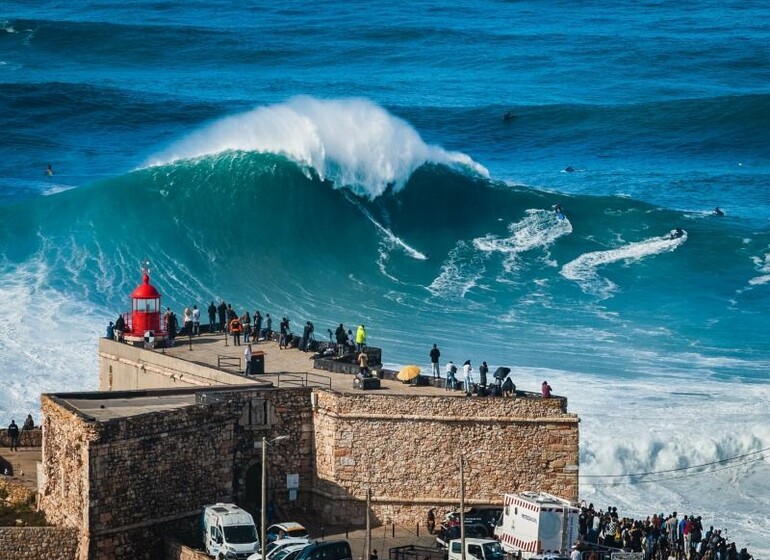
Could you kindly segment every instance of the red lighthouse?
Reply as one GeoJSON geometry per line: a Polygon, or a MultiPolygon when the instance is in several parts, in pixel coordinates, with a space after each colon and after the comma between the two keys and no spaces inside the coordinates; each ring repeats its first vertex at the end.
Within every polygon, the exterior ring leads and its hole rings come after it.
{"type": "Polygon", "coordinates": [[[124,335],[125,341],[133,343],[142,343],[165,338],[166,333],[162,332],[160,294],[149,282],[149,264],[146,260],[142,266],[142,283],[130,295],[132,304],[130,322],[127,322],[129,327],[124,335]]]}

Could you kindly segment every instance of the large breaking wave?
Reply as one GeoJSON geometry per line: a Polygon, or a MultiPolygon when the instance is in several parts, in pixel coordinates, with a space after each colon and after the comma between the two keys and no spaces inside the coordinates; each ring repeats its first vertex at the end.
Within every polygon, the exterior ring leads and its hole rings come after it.
{"type": "MultiPolygon", "coordinates": [[[[143,258],[150,258],[154,282],[172,309],[223,298],[239,309],[266,309],[299,322],[312,318],[319,328],[362,321],[391,365],[418,361],[435,339],[448,359],[511,365],[519,387],[532,390],[546,376],[582,418],[581,474],[618,474],[667,469],[719,460],[767,447],[764,385],[770,362],[761,338],[768,312],[767,286],[770,233],[736,220],[672,211],[622,197],[567,196],[490,180],[468,158],[424,144],[409,126],[369,103],[343,102],[360,119],[343,127],[351,136],[375,122],[385,123],[382,157],[376,154],[376,127],[368,128],[369,149],[362,149],[320,118],[329,108],[323,102],[300,100],[224,120],[189,136],[134,172],[0,209],[0,280],[10,319],[0,327],[0,367],[20,372],[0,395],[0,411],[7,416],[34,411],[41,391],[96,388],[96,340],[105,322],[126,309],[143,258]],[[296,104],[293,126],[272,137],[262,129],[296,104]],[[725,419],[712,433],[691,433],[703,417],[725,419]],[[391,157],[405,138],[416,148],[407,156],[391,157]],[[688,236],[675,241],[664,237],[675,226],[685,227],[688,236]],[[651,429],[630,439],[621,437],[646,421],[651,429]],[[561,203],[569,220],[559,221],[550,207],[561,203]],[[750,407],[737,391],[751,391],[756,397],[750,407]]],[[[595,479],[580,489],[586,499],[611,498],[630,511],[651,496],[656,503],[677,503],[680,482],[638,485],[639,491],[613,492],[614,479],[595,479]]],[[[749,487],[767,468],[742,464],[730,478],[712,477],[720,492],[749,487]]],[[[702,512],[709,504],[690,501],[688,508],[702,512]]]]}
{"type": "Polygon", "coordinates": [[[283,155],[310,169],[322,180],[330,180],[337,186],[350,188],[359,195],[374,198],[390,189],[401,190],[416,169],[428,162],[467,168],[486,176],[486,170],[466,155],[426,144],[411,126],[370,101],[362,99],[323,100],[301,95],[281,104],[257,108],[249,112],[224,118],[181,140],[151,160],[151,164],[165,163],[233,150],[283,155]]]}

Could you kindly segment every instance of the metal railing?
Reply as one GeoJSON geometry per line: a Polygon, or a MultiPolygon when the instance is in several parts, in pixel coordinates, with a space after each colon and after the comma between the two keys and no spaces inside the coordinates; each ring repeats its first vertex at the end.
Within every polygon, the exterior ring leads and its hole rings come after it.
{"type": "Polygon", "coordinates": [[[241,358],[237,356],[217,355],[217,366],[219,369],[223,369],[223,365],[229,367],[235,367],[239,371],[241,371],[241,358]]]}
{"type": "Polygon", "coordinates": [[[278,373],[277,386],[314,387],[321,387],[331,389],[331,378],[327,376],[310,373],[290,373],[283,372],[278,373]]]}

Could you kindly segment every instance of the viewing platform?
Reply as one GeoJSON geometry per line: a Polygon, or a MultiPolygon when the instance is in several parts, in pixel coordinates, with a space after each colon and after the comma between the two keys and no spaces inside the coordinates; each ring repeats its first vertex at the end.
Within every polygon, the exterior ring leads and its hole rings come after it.
{"type": "MultiPolygon", "coordinates": [[[[125,365],[133,365],[146,375],[154,372],[152,384],[143,383],[140,375],[118,378],[107,370],[110,360],[100,360],[100,390],[124,390],[165,387],[178,387],[182,385],[235,385],[261,383],[269,383],[276,387],[297,385],[323,387],[339,392],[362,393],[360,389],[354,388],[355,371],[359,368],[354,364],[333,363],[330,358],[316,358],[314,352],[304,352],[296,348],[280,349],[276,341],[265,340],[251,344],[254,355],[262,354],[265,374],[246,376],[244,352],[246,343],[234,347],[230,336],[225,345],[225,335],[204,333],[196,337],[178,337],[174,346],[149,350],[104,338],[100,339],[99,357],[108,358],[120,355],[120,362],[125,365]],[[333,369],[345,369],[351,373],[329,370],[333,369]],[[131,354],[136,356],[132,362],[131,354]]],[[[366,389],[365,394],[415,395],[466,398],[463,390],[447,391],[444,387],[444,379],[435,380],[430,376],[421,375],[421,381],[405,383],[395,379],[396,371],[385,368],[380,364],[372,364],[369,371],[380,380],[380,389],[366,389]]],[[[517,390],[514,398],[542,399],[540,392],[517,390]]],[[[566,411],[568,399],[554,395],[551,399],[560,408],[566,411]]],[[[371,348],[372,352],[379,362],[381,352],[379,348],[371,348]]],[[[473,399],[499,399],[504,397],[478,397],[474,395],[473,399]]],[[[494,381],[490,373],[487,377],[489,384],[494,381]]],[[[474,370],[474,376],[478,381],[478,372],[474,370]]]]}

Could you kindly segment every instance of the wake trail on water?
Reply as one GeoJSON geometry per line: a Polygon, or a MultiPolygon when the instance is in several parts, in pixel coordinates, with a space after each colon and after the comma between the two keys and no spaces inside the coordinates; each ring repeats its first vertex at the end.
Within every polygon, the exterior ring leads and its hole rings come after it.
{"type": "Polygon", "coordinates": [[[464,153],[447,151],[440,147],[426,144],[412,126],[369,100],[361,99],[345,99],[323,100],[301,95],[280,104],[259,107],[247,112],[223,118],[180,140],[149,160],[146,165],[160,165],[183,159],[190,159],[230,151],[242,151],[282,155],[308,168],[308,172],[317,175],[322,181],[331,180],[337,188],[347,187],[362,198],[373,199],[390,190],[397,192],[403,188],[416,169],[427,163],[441,164],[488,178],[487,170],[464,153]]]}
{"type": "Polygon", "coordinates": [[[397,247],[410,257],[417,260],[427,260],[427,256],[418,250],[412,247],[396,235],[389,229],[376,220],[370,211],[365,208],[361,203],[345,192],[345,198],[361,212],[374,226],[384,239],[387,245],[391,248],[397,247]]]}
{"type": "Polygon", "coordinates": [[[585,253],[564,265],[561,270],[561,275],[568,279],[576,281],[584,291],[602,297],[609,297],[617,287],[611,280],[599,276],[597,269],[601,266],[622,261],[629,263],[641,260],[647,257],[673,251],[686,242],[688,233],[684,232],[681,237],[675,238],[668,236],[657,237],[631,243],[614,249],[585,253]]]}

